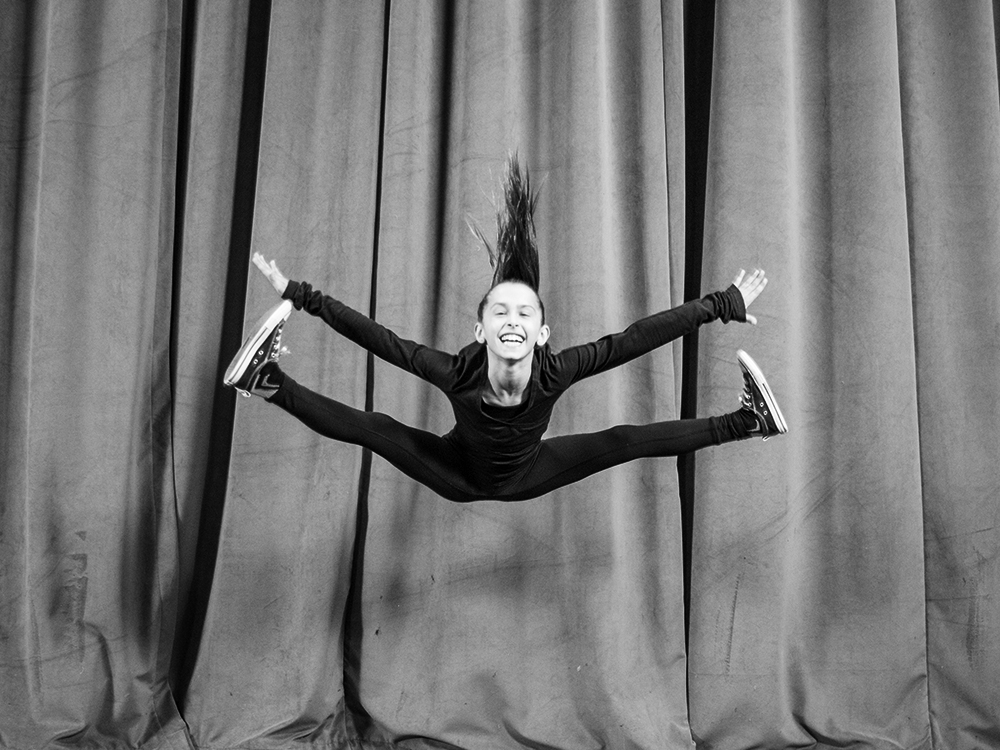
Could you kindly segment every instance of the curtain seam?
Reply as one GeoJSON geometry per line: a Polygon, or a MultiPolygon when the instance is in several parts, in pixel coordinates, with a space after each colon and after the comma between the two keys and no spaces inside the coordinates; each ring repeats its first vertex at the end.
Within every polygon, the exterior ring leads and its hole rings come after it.
{"type": "Polygon", "coordinates": [[[183,703],[199,652],[213,583],[232,456],[232,445],[236,411],[236,393],[231,389],[223,387],[222,381],[227,362],[223,354],[235,352],[242,337],[246,307],[249,260],[255,209],[259,151],[265,92],[271,9],[271,0],[249,0],[248,20],[234,181],[229,247],[220,339],[209,440],[209,454],[213,457],[205,476],[196,546],[194,574],[188,598],[188,620],[184,632],[184,641],[188,646],[178,682],[178,695],[183,703]]]}
{"type": "MultiPolygon", "coordinates": [[[[30,271],[27,282],[29,299],[33,297],[37,274],[37,260],[35,249],[38,243],[39,214],[41,209],[45,146],[46,104],[50,90],[48,58],[51,46],[53,9],[51,4],[45,8],[45,37],[41,69],[42,86],[37,108],[39,117],[37,175],[33,205],[30,257],[30,271]]],[[[30,430],[32,410],[31,386],[32,378],[32,356],[35,328],[30,314],[26,325],[28,342],[24,380],[26,395],[23,403],[25,452],[23,479],[23,502],[27,507],[29,494],[28,468],[31,462],[30,430]]],[[[32,652],[39,652],[37,619],[33,596],[24,597],[27,623],[25,651],[29,659],[32,652]]],[[[32,551],[31,514],[26,512],[23,520],[25,542],[23,552],[24,578],[24,592],[33,592],[30,560],[32,551]]],[[[41,702],[41,680],[38,663],[34,662],[29,673],[27,684],[30,705],[34,708],[41,702]]],[[[24,140],[30,121],[30,92],[25,85],[20,104],[24,113],[20,124],[20,137],[24,140]]],[[[28,77],[30,77],[35,54],[34,39],[29,26],[26,30],[25,59],[28,77]]],[[[22,235],[23,220],[18,203],[16,243],[19,248],[22,235]]],[[[12,286],[18,284],[17,260],[23,254],[14,252],[15,269],[11,275],[12,286]]],[[[18,158],[18,186],[22,183],[24,159],[18,158]]],[[[15,290],[15,300],[21,295],[15,290]]]]}
{"type": "MultiPolygon", "coordinates": [[[[902,53],[900,42],[900,10],[898,1],[895,5],[895,35],[900,116],[900,139],[902,162],[904,203],[906,212],[908,261],[910,280],[911,319],[914,361],[915,408],[918,467],[920,474],[921,539],[926,540],[924,491],[925,483],[922,444],[922,433],[920,427],[920,402],[919,343],[915,294],[914,232],[913,225],[912,197],[908,188],[909,158],[906,122],[907,114],[904,101],[902,53]]],[[[936,747],[935,736],[932,719],[930,667],[930,638],[927,578],[927,550],[925,541],[921,545],[923,588],[924,658],[924,672],[927,727],[927,734],[932,750],[936,747]]]]}
{"type": "MultiPolygon", "coordinates": [[[[181,552],[179,521],[181,515],[177,487],[177,460],[174,444],[176,432],[176,382],[178,363],[180,284],[184,244],[183,235],[185,225],[192,102],[192,88],[195,40],[194,0],[182,0],[179,34],[179,75],[177,95],[177,125],[174,161],[174,191],[171,284],[167,362],[168,368],[169,421],[166,450],[170,452],[169,463],[175,519],[173,545],[179,560],[181,552]]],[[[175,565],[173,570],[175,603],[170,637],[171,649],[168,657],[167,683],[171,698],[182,722],[187,725],[180,713],[173,690],[172,677],[175,672],[173,664],[182,665],[185,659],[188,643],[179,641],[176,637],[182,621],[181,603],[182,593],[178,587],[181,582],[179,566],[175,565]]]]}
{"type": "MultiPolygon", "coordinates": [[[[704,228],[706,216],[709,126],[714,69],[715,1],[696,3],[685,0],[683,7],[683,59],[685,167],[684,173],[685,233],[685,257],[684,302],[700,298],[702,263],[704,252],[704,228]],[[692,20],[692,10],[697,6],[699,15],[692,20]],[[696,33],[699,44],[696,50],[692,42],[696,33]]],[[[685,652],[690,648],[690,618],[695,480],[695,454],[683,454],[677,457],[677,464],[682,521],[685,652]]],[[[682,338],[682,352],[680,419],[696,418],[698,379],[698,333],[694,332],[682,338]]]]}
{"type": "MultiPolygon", "coordinates": [[[[360,700],[361,636],[355,645],[350,645],[351,635],[355,627],[363,637],[362,596],[364,573],[364,561],[368,524],[368,503],[371,477],[372,451],[364,447],[359,472],[355,536],[351,562],[350,580],[344,612],[341,642],[342,666],[341,682],[344,696],[343,730],[348,742],[364,747],[366,741],[360,735],[368,734],[373,721],[360,700]]],[[[376,157],[374,206],[369,314],[372,320],[376,319],[385,143],[391,10],[391,0],[383,0],[383,42],[378,139],[376,157]]],[[[366,356],[365,395],[365,412],[374,411],[374,355],[369,351],[366,356]]]]}

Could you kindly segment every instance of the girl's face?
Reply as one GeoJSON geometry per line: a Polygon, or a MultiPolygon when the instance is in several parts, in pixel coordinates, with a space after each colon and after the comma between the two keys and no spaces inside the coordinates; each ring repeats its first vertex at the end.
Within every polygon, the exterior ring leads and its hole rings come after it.
{"type": "Polygon", "coordinates": [[[535,291],[525,284],[517,282],[503,282],[494,287],[489,293],[480,321],[475,324],[476,341],[485,343],[489,351],[504,361],[513,362],[530,357],[535,346],[544,344],[549,335],[549,327],[542,322],[541,303],[535,291]]]}

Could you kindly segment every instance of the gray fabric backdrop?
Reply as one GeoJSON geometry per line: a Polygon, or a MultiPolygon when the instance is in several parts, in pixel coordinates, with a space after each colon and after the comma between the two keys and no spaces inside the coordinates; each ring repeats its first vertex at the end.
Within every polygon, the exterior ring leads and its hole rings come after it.
{"type": "MultiPolygon", "coordinates": [[[[278,410],[219,389],[218,377],[248,324],[276,297],[246,261],[252,249],[405,335],[450,351],[466,345],[490,271],[464,220],[491,226],[491,194],[506,150],[517,147],[543,191],[537,216],[545,303],[556,348],[591,339],[684,299],[686,193],[683,2],[218,2],[3,2],[0,30],[0,292],[0,747],[347,748],[467,748],[1000,748],[997,396],[1000,320],[1000,122],[994,4],[868,1],[720,3],[715,17],[702,288],[723,288],[740,267],[764,266],[772,281],[754,307],[760,326],[711,325],[700,335],[698,397],[701,414],[732,410],[741,387],[734,351],[745,347],[764,366],[793,430],[787,437],[707,449],[697,456],[688,647],[676,461],[644,459],[527,503],[452,505],[357,448],[324,441],[278,410]]],[[[355,406],[369,405],[419,427],[445,432],[452,424],[446,400],[416,379],[376,362],[306,315],[286,325],[284,367],[302,383],[355,406]]],[[[550,432],[560,434],[676,417],[680,410],[680,343],[575,387],[559,404],[550,432]]]]}

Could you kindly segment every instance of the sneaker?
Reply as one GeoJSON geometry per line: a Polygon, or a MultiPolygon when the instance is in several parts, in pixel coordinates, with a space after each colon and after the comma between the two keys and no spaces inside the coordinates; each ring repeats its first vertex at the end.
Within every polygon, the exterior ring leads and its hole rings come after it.
{"type": "Polygon", "coordinates": [[[292,301],[285,300],[264,314],[254,327],[231,362],[224,376],[224,385],[235,387],[241,395],[248,397],[253,393],[263,396],[271,395],[277,388],[264,383],[258,383],[261,368],[268,362],[276,361],[282,352],[280,345],[282,327],[292,311],[292,301]]]}
{"type": "Polygon", "coordinates": [[[762,372],[754,360],[744,350],[739,350],[737,354],[739,363],[743,373],[745,387],[741,400],[743,407],[753,412],[758,424],[758,428],[755,432],[762,434],[764,441],[776,434],[783,434],[788,431],[788,427],[775,398],[762,372]]]}

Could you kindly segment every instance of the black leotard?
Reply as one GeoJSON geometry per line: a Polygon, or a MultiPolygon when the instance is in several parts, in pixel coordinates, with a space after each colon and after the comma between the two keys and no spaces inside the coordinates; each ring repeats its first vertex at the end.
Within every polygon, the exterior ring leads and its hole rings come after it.
{"type": "MultiPolygon", "coordinates": [[[[472,343],[453,355],[399,337],[387,328],[303,282],[290,281],[283,296],[296,307],[324,320],[335,330],[382,359],[420,377],[439,388],[451,402],[457,425],[441,438],[405,426],[383,415],[368,415],[307,391],[288,377],[273,401],[328,437],[368,446],[402,470],[452,499],[523,499],[552,484],[554,473],[570,481],[606,467],[592,453],[615,456],[609,466],[640,455],[674,454],[682,450],[664,446],[662,428],[641,441],[645,446],[606,444],[612,433],[608,431],[585,436],[592,445],[575,445],[573,453],[593,464],[572,459],[575,469],[567,472],[562,459],[537,476],[546,462],[543,439],[556,399],[575,382],[630,361],[713,320],[746,320],[742,295],[735,286],[637,321],[621,332],[554,353],[547,344],[534,350],[531,381],[521,405],[510,407],[489,406],[481,399],[487,376],[486,344],[472,343]]],[[[725,424],[702,424],[698,443],[711,444],[747,436],[744,430],[724,419],[725,424]]],[[[647,431],[658,426],[680,423],[660,423],[645,426],[647,431]]]]}

